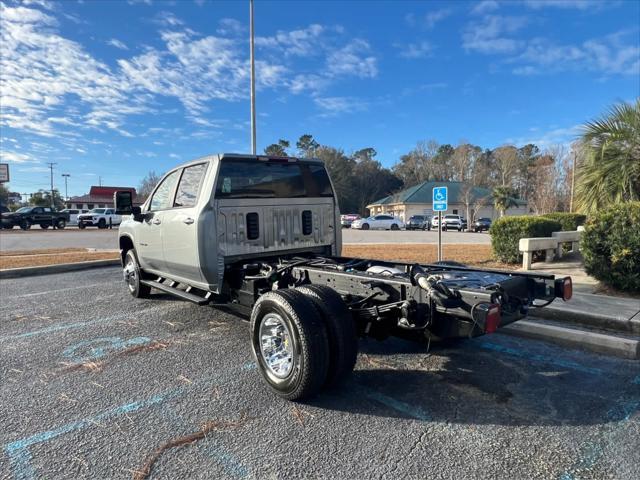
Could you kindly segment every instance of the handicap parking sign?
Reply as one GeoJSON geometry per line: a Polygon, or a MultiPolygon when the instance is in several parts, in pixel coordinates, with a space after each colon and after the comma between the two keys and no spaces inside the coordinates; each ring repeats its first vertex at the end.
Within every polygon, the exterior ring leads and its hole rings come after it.
{"type": "Polygon", "coordinates": [[[448,196],[447,187],[433,187],[433,211],[446,211],[448,207],[447,202],[448,204],[448,196]]]}

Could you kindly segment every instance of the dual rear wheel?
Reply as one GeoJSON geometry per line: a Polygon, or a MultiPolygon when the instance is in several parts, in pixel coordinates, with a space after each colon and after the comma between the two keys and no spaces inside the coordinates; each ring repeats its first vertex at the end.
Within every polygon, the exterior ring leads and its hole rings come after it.
{"type": "Polygon", "coordinates": [[[256,301],[251,317],[252,349],[259,369],[268,386],[278,395],[289,400],[300,400],[313,396],[324,388],[336,385],[349,376],[355,366],[358,348],[356,328],[349,310],[339,294],[329,287],[310,285],[304,287],[267,292],[256,301]]]}

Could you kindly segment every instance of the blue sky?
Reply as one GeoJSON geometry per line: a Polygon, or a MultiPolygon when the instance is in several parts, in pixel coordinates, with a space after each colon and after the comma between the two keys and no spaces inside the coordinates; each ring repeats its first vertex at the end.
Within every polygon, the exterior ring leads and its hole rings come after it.
{"type": "MultiPolygon", "coordinates": [[[[533,142],[543,147],[574,140],[580,124],[598,115],[616,100],[632,101],[640,95],[640,2],[575,0],[503,2],[301,1],[256,1],[258,150],[282,137],[294,142],[301,134],[312,133],[319,142],[350,151],[369,146],[376,148],[384,165],[391,166],[420,140],[435,139],[441,143],[469,142],[486,147],[533,142]]],[[[161,173],[173,165],[210,152],[249,152],[248,1],[159,0],[95,1],[1,0],[0,124],[2,161],[11,164],[12,191],[32,192],[49,186],[48,162],[55,162],[55,186],[63,186],[61,173],[70,173],[69,195],[83,194],[93,184],[133,186],[151,169],[161,173]]]]}

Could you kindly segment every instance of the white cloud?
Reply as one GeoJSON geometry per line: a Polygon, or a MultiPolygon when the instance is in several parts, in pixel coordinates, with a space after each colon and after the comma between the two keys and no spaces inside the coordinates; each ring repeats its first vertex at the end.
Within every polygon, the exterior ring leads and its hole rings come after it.
{"type": "Polygon", "coordinates": [[[18,163],[25,163],[36,162],[30,155],[11,151],[4,150],[0,150],[0,158],[3,162],[18,163]]]}
{"type": "Polygon", "coordinates": [[[359,99],[351,97],[340,97],[337,96],[333,97],[317,97],[313,99],[316,104],[323,112],[321,116],[327,117],[345,113],[352,113],[366,110],[368,107],[368,103],[359,99]]]}
{"type": "Polygon", "coordinates": [[[475,5],[470,12],[473,14],[479,15],[487,13],[499,9],[499,3],[495,0],[483,0],[475,5]]]}
{"type": "MultiPolygon", "coordinates": [[[[558,145],[569,145],[577,139],[582,130],[582,125],[573,125],[575,126],[559,128],[553,126],[547,131],[539,134],[534,137],[530,136],[526,136],[506,139],[504,144],[521,145],[534,144],[543,149],[558,145]]],[[[538,131],[536,126],[535,130],[529,129],[529,131],[538,131]]]]}
{"type": "Polygon", "coordinates": [[[558,45],[546,39],[533,39],[519,55],[508,61],[512,63],[520,64],[513,69],[513,73],[524,75],[529,75],[545,73],[553,73],[570,70],[586,70],[600,72],[606,75],[640,75],[640,46],[632,40],[638,31],[628,32],[620,32],[601,38],[591,39],[577,45],[558,45]]]}
{"type": "Polygon", "coordinates": [[[224,18],[219,21],[219,26],[215,33],[224,36],[229,36],[238,35],[245,32],[246,28],[244,24],[237,20],[232,18],[224,18]]]}
{"type": "Polygon", "coordinates": [[[399,55],[404,58],[412,59],[423,58],[430,56],[433,50],[433,46],[427,41],[422,41],[418,43],[410,43],[405,45],[397,44],[393,45],[400,50],[399,55]]]}
{"type": "Polygon", "coordinates": [[[53,2],[49,0],[23,0],[22,3],[26,6],[34,5],[39,6],[47,10],[54,10],[55,6],[53,2]]]}
{"type": "Polygon", "coordinates": [[[300,29],[287,32],[283,31],[279,31],[275,36],[267,37],[256,37],[255,42],[256,46],[261,47],[276,48],[282,51],[286,55],[305,56],[321,54],[325,47],[325,43],[322,35],[327,31],[324,26],[317,24],[313,24],[304,29],[300,29]]]}
{"type": "Polygon", "coordinates": [[[370,47],[367,41],[360,39],[355,39],[344,47],[333,52],[328,56],[326,64],[328,72],[333,76],[339,76],[343,75],[354,76],[362,78],[373,78],[377,76],[377,60],[373,55],[369,55],[370,47]]]}
{"type": "Polygon", "coordinates": [[[439,22],[451,15],[452,11],[453,10],[446,8],[437,10],[429,12],[425,16],[425,26],[430,29],[432,28],[439,22]]]}
{"type": "Polygon", "coordinates": [[[115,47],[122,50],[128,50],[128,48],[126,44],[125,43],[117,39],[113,38],[107,42],[107,44],[115,47]]]}
{"type": "MultiPolygon", "coordinates": [[[[552,8],[587,10],[592,10],[601,8],[608,4],[606,0],[525,0],[524,3],[527,7],[534,9],[539,9],[551,7],[552,8]]],[[[610,4],[613,2],[608,2],[610,4]]]]}
{"type": "Polygon", "coordinates": [[[521,46],[521,41],[507,36],[513,34],[521,29],[526,25],[527,21],[526,17],[493,15],[486,15],[479,21],[474,21],[468,24],[463,33],[463,48],[468,51],[475,51],[486,54],[505,53],[511,53],[517,50],[521,46]]]}

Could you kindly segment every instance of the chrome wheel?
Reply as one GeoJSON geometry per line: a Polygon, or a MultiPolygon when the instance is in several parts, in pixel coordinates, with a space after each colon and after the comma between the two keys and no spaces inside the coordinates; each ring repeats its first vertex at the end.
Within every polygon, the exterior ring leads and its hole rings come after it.
{"type": "Polygon", "coordinates": [[[128,258],[123,271],[123,275],[125,282],[131,292],[135,292],[137,285],[137,270],[135,262],[132,258],[128,258]]]}
{"type": "Polygon", "coordinates": [[[288,328],[285,322],[281,316],[275,313],[268,313],[262,320],[259,331],[260,351],[263,359],[270,372],[275,376],[282,379],[288,376],[292,370],[294,365],[293,358],[294,358],[293,351],[292,337],[288,328]]]}

